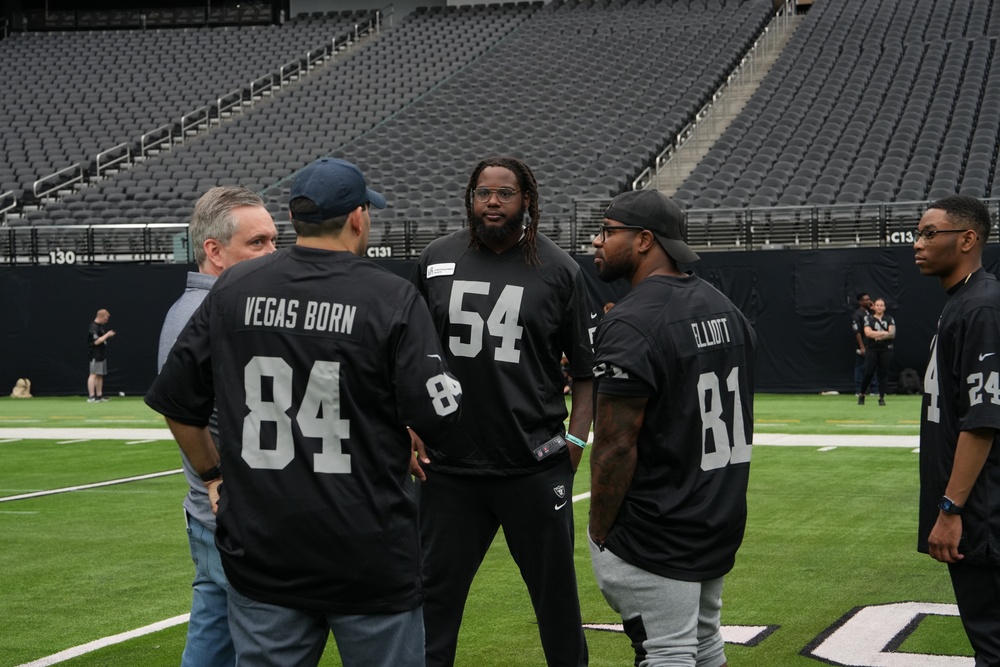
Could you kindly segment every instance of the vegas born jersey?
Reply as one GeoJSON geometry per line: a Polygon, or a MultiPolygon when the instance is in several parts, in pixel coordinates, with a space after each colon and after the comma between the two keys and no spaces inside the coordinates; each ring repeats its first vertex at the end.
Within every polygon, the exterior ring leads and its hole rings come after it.
{"type": "Polygon", "coordinates": [[[920,436],[920,502],[918,550],[928,554],[928,536],[938,517],[938,503],[944,494],[952,470],[959,433],[964,430],[987,428],[995,430],[993,446],[964,506],[963,519],[963,537],[958,546],[966,562],[1000,564],[1000,432],[1000,356],[1000,282],[991,274],[981,269],[952,288],[939,320],[937,332],[931,344],[930,359],[925,373],[920,436]]]}
{"type": "Polygon", "coordinates": [[[580,268],[568,255],[541,233],[536,236],[539,266],[527,266],[520,243],[498,255],[487,248],[478,250],[469,246],[469,231],[464,229],[433,241],[422,253],[412,278],[418,289],[425,296],[451,369],[463,386],[462,412],[459,424],[448,440],[428,448],[431,470],[462,474],[505,476],[534,473],[557,462],[569,454],[565,447],[540,459],[534,451],[555,436],[562,436],[567,415],[560,364],[563,353],[569,360],[569,375],[581,379],[592,378],[592,329],[598,322],[580,268]]]}
{"type": "Polygon", "coordinates": [[[752,447],[755,334],[749,322],[723,294],[696,276],[680,277],[656,275],[646,278],[616,304],[599,326],[595,339],[595,372],[598,394],[649,398],[638,437],[635,473],[618,516],[604,544],[620,558],[650,572],[677,580],[702,581],[721,576],[731,570],[746,527],[746,496],[752,447]]]}
{"type": "Polygon", "coordinates": [[[153,409],[182,423],[207,425],[214,402],[217,406],[224,482],[217,520],[217,543],[229,582],[244,595],[270,604],[342,614],[396,613],[419,607],[423,598],[416,504],[408,468],[411,452],[408,424],[429,443],[436,443],[457,417],[460,387],[446,369],[441,348],[425,305],[411,284],[348,252],[331,252],[294,246],[261,258],[245,261],[224,272],[179,337],[145,400],[153,409]]]}

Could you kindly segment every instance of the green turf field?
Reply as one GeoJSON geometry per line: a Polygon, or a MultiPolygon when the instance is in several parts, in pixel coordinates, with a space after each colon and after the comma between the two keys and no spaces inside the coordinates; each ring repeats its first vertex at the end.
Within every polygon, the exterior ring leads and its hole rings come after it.
{"type": "MultiPolygon", "coordinates": [[[[870,609],[893,609],[917,602],[922,614],[934,603],[954,604],[945,567],[915,552],[917,456],[910,448],[864,448],[840,446],[825,452],[816,447],[756,447],[753,455],[748,533],[724,592],[723,624],[768,628],[756,646],[727,645],[730,666],[777,667],[825,664],[803,653],[839,625],[848,629],[870,609]]],[[[0,503],[0,667],[23,665],[61,651],[187,613],[191,570],[180,504],[186,486],[181,474],[169,475],[0,503]]],[[[23,440],[6,437],[17,427],[118,426],[162,428],[162,421],[134,398],[94,405],[79,399],[0,400],[0,498],[177,470],[180,464],[173,442],[133,440],[23,440]]],[[[529,600],[501,536],[487,555],[468,602],[459,647],[458,665],[532,667],[544,664],[529,600]]],[[[832,434],[917,433],[918,398],[889,396],[889,406],[856,406],[853,396],[761,396],[755,400],[759,431],[832,434]]],[[[178,664],[186,627],[181,624],[112,645],[57,664],[155,667],[178,664]]],[[[972,655],[957,617],[930,614],[903,636],[899,651],[947,656],[972,655]]],[[[574,502],[578,539],[577,566],[584,623],[613,624],[620,622],[596,589],[586,548],[587,498],[574,502]]],[[[622,634],[594,629],[587,632],[592,665],[623,666],[633,661],[628,641],[622,634]]],[[[589,492],[589,471],[582,465],[573,493],[589,492]]],[[[910,666],[906,655],[895,654],[895,662],[853,663],[910,666]]],[[[323,665],[340,665],[331,642],[323,665]]],[[[921,667],[938,667],[932,659],[920,656],[921,667]]]]}

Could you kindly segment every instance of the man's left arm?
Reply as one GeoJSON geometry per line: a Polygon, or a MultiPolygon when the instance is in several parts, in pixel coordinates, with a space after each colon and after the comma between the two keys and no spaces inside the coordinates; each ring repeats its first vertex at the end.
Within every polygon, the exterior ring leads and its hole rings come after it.
{"type": "Polygon", "coordinates": [[[201,476],[207,475],[212,478],[205,482],[208,492],[213,511],[217,513],[219,496],[218,488],[222,481],[220,465],[220,457],[207,427],[186,424],[166,416],[167,424],[172,434],[194,469],[201,476]]]}
{"type": "MultiPolygon", "coordinates": [[[[960,507],[964,506],[991,450],[995,435],[995,430],[986,428],[960,432],[958,439],[952,470],[944,495],[960,507]]],[[[961,515],[951,514],[939,511],[938,518],[928,537],[929,554],[935,559],[947,563],[956,563],[964,557],[958,550],[963,527],[961,515]]]]}
{"type": "MultiPolygon", "coordinates": [[[[571,409],[569,419],[568,434],[586,443],[589,439],[591,425],[593,421],[593,378],[574,380],[571,401],[571,409]]],[[[571,461],[574,472],[576,471],[582,458],[584,449],[577,445],[570,443],[569,448],[571,461]]]]}
{"type": "Polygon", "coordinates": [[[589,533],[591,540],[601,548],[617,518],[626,494],[634,475],[637,458],[637,439],[642,426],[644,413],[648,397],[624,396],[598,393],[594,442],[591,454],[591,503],[589,533]]]}

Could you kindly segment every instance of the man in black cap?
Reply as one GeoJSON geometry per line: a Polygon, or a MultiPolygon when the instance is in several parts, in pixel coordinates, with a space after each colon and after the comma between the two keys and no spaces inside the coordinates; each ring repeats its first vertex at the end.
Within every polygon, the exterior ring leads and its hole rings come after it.
{"type": "Polygon", "coordinates": [[[684,241],[684,215],[673,201],[653,189],[623,193],[614,199],[594,240],[596,269],[601,280],[627,279],[633,287],[602,320],[595,337],[595,434],[592,455],[590,547],[597,582],[610,606],[622,616],[624,627],[636,651],[636,663],[718,667],[726,664],[720,622],[722,579],[732,566],[745,529],[747,488],[751,450],[755,335],[749,322],[729,300],[709,284],[677,267],[700,259],[684,241]]]}
{"type": "Polygon", "coordinates": [[[216,541],[230,586],[229,616],[238,665],[317,665],[332,629],[344,665],[423,666],[422,590],[416,504],[409,469],[413,455],[407,425],[430,444],[438,441],[457,417],[461,388],[447,368],[427,307],[412,285],[363,259],[370,227],[369,205],[384,208],[385,198],[368,188],[360,169],[344,161],[325,157],[299,172],[291,189],[289,207],[297,238],[295,246],[233,266],[222,275],[177,340],[145,401],[166,417],[173,434],[208,489],[217,514],[216,541]],[[218,454],[206,429],[214,402],[217,408],[220,439],[218,454]]]}

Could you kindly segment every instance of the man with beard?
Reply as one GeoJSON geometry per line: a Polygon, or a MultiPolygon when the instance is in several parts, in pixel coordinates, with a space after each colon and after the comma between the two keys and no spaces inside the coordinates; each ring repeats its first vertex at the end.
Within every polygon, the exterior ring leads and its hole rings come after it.
{"type": "Polygon", "coordinates": [[[589,535],[593,567],[601,593],[620,616],[637,655],[634,663],[718,667],[727,664],[719,624],[724,575],[731,570],[744,533],[747,512],[746,495],[751,455],[755,333],[746,319],[727,297],[699,278],[679,270],[678,265],[700,259],[684,241],[684,215],[674,202],[656,190],[629,191],[615,198],[605,213],[605,223],[594,239],[596,272],[602,280],[628,279],[633,289],[602,319],[595,338],[596,403],[589,535]]]}
{"type": "Polygon", "coordinates": [[[433,242],[421,254],[413,280],[427,301],[445,351],[447,364],[464,387],[461,422],[448,439],[425,451],[415,438],[415,445],[421,461],[420,514],[424,559],[426,653],[428,666],[453,665],[465,601],[477,569],[501,525],[511,553],[528,588],[537,618],[542,645],[548,665],[587,665],[573,558],[572,482],[588,438],[592,414],[592,365],[591,334],[596,318],[579,265],[539,231],[537,181],[525,163],[507,156],[482,160],[473,171],[464,196],[470,226],[433,242]],[[568,434],[563,430],[566,413],[561,359],[565,353],[574,385],[568,434]]]}

